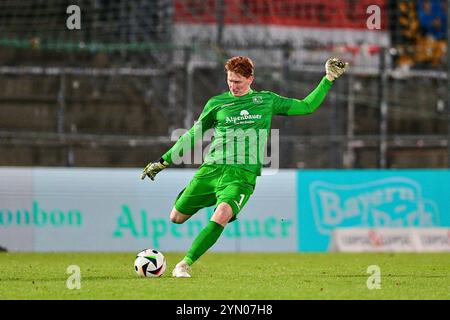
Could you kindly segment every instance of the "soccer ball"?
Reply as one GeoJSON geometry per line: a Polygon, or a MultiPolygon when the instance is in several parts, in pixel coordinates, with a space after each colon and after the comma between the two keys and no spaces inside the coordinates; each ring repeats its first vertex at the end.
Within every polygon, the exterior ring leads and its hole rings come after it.
{"type": "Polygon", "coordinates": [[[166,268],[166,259],[162,253],[154,249],[149,248],[142,251],[138,253],[135,259],[134,265],[134,269],[137,274],[142,277],[159,277],[165,272],[166,268]]]}

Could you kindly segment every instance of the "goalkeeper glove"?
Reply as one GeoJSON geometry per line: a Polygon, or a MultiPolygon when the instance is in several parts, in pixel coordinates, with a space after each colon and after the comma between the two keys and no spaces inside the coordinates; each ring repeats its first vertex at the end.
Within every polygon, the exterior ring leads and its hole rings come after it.
{"type": "Polygon", "coordinates": [[[157,161],[149,163],[144,169],[141,175],[141,179],[143,180],[147,176],[153,181],[157,173],[166,168],[169,166],[169,163],[164,160],[162,158],[157,161]]]}
{"type": "Polygon", "coordinates": [[[326,71],[326,76],[328,80],[333,81],[343,74],[345,71],[348,65],[348,63],[344,62],[337,58],[331,58],[326,61],[325,67],[326,71]]]}

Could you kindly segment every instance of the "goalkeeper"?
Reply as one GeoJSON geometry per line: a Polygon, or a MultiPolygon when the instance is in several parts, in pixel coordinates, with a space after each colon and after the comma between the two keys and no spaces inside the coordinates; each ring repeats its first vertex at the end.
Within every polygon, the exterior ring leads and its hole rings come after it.
{"type": "Polygon", "coordinates": [[[262,150],[267,141],[267,135],[259,135],[259,138],[246,144],[246,137],[229,133],[233,131],[246,132],[253,130],[257,132],[269,132],[273,115],[293,116],[311,114],[321,105],[333,83],[346,70],[347,64],[336,58],[328,59],[325,65],[326,74],[315,89],[303,100],[284,97],[269,91],[254,91],[251,87],[254,77],[254,67],[250,58],[239,56],[228,59],[225,66],[229,91],[210,98],[194,126],[187,132],[157,161],[149,163],[142,172],[141,179],[148,177],[153,180],[158,173],[172,164],[174,159],[186,150],[186,146],[192,149],[197,139],[202,138],[205,131],[214,128],[214,139],[208,154],[190,182],[179,194],[170,215],[170,219],[173,223],[182,224],[202,208],[215,206],[214,213],[205,228],[197,235],[183,259],[173,268],[172,277],[190,277],[189,270],[191,265],[203,255],[218,239],[228,223],[235,220],[238,214],[248,201],[254,189],[257,177],[261,174],[262,162],[259,156],[255,156],[255,150],[262,150]],[[237,155],[233,152],[239,140],[245,144],[245,148],[237,148],[237,155]]]}

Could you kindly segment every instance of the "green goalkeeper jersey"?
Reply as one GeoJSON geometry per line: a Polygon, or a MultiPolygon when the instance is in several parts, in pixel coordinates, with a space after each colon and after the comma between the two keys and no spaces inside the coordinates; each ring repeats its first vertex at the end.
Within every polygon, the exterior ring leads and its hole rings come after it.
{"type": "Polygon", "coordinates": [[[180,159],[187,151],[192,149],[198,140],[202,140],[206,131],[214,129],[214,137],[204,161],[205,164],[223,164],[236,166],[254,173],[260,175],[264,160],[265,149],[271,126],[272,117],[276,115],[292,116],[309,114],[315,111],[321,104],[332,85],[330,81],[324,77],[316,88],[304,100],[284,97],[269,91],[259,91],[250,90],[246,95],[237,97],[232,95],[231,92],[226,92],[211,98],[206,104],[198,120],[162,157],[168,164],[179,163],[176,158],[180,159]]]}

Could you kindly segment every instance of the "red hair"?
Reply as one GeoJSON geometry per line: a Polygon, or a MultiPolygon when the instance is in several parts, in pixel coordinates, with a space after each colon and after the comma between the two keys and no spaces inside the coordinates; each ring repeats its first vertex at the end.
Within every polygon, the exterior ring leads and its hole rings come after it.
{"type": "Polygon", "coordinates": [[[237,56],[229,59],[225,64],[225,71],[229,71],[234,72],[246,78],[253,76],[254,66],[252,61],[250,58],[242,56],[237,56]]]}

